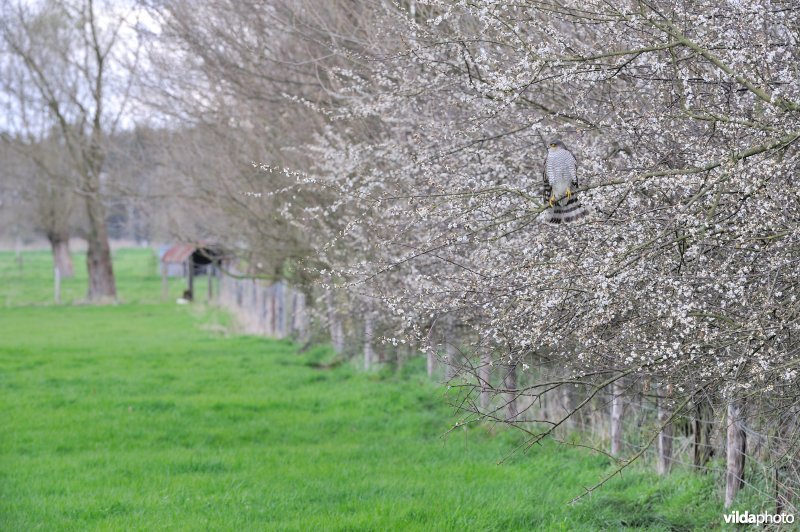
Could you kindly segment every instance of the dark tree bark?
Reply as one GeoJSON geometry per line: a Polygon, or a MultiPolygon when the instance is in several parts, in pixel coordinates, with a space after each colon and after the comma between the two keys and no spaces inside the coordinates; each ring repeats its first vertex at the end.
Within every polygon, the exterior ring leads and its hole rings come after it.
{"type": "Polygon", "coordinates": [[[713,455],[714,448],[711,444],[711,437],[713,426],[713,411],[710,404],[706,399],[698,398],[695,402],[694,435],[693,454],[693,463],[695,467],[700,468],[704,467],[713,455]]]}
{"type": "Polygon", "coordinates": [[[116,298],[116,289],[107,230],[105,208],[97,193],[87,195],[86,204],[89,225],[86,238],[88,243],[87,256],[87,265],[89,281],[88,296],[89,301],[98,301],[112,300],[116,298]]]}

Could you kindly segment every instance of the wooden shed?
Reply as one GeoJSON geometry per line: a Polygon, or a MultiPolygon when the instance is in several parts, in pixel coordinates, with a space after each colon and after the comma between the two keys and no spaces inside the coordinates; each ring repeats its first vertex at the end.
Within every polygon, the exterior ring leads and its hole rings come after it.
{"type": "Polygon", "coordinates": [[[198,276],[207,276],[208,282],[208,301],[213,297],[213,279],[219,275],[220,262],[223,257],[222,250],[218,247],[205,244],[177,244],[168,248],[161,257],[162,293],[164,299],[168,298],[168,277],[174,272],[177,266],[183,272],[183,276],[187,279],[187,288],[184,292],[184,299],[194,300],[194,279],[198,276]]]}

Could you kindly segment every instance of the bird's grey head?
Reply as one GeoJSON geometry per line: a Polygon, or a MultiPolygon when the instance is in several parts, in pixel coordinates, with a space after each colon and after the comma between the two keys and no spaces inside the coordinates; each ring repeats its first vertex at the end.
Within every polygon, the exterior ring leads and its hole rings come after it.
{"type": "Polygon", "coordinates": [[[566,147],[564,143],[559,139],[554,139],[550,141],[548,145],[548,149],[566,149],[566,147]]]}

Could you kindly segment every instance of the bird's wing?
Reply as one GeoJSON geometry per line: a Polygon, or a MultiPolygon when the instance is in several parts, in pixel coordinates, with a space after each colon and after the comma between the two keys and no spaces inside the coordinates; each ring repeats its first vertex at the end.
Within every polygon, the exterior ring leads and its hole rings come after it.
{"type": "Polygon", "coordinates": [[[545,158],[542,175],[543,177],[543,200],[546,204],[548,202],[552,194],[552,188],[549,181],[547,174],[547,158],[545,158]]]}
{"type": "Polygon", "coordinates": [[[571,174],[571,179],[570,188],[573,190],[577,189],[579,186],[577,175],[577,161],[573,153],[569,151],[572,161],[571,174]]]}

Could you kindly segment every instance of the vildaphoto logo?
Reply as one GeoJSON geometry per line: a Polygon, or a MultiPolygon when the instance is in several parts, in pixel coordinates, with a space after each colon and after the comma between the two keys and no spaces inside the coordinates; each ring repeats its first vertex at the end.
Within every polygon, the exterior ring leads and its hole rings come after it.
{"type": "Polygon", "coordinates": [[[781,513],[777,514],[762,513],[754,514],[754,513],[735,511],[731,513],[722,515],[726,524],[753,524],[757,525],[766,524],[790,524],[794,522],[794,515],[781,513]]]}

